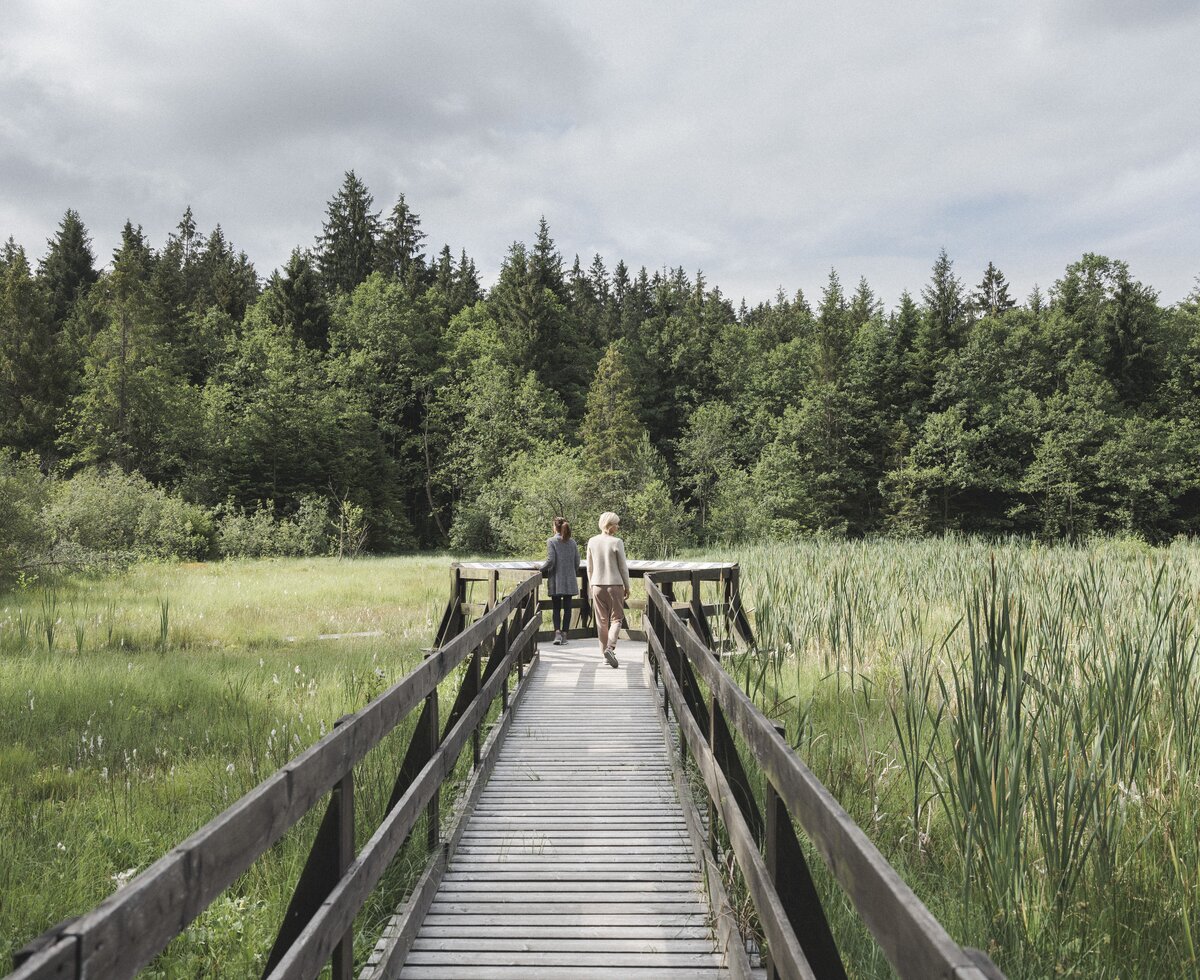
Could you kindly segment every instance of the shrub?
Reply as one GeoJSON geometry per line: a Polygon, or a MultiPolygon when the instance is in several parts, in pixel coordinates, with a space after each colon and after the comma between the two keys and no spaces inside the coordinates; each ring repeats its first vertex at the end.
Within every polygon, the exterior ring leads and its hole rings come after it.
{"type": "Polygon", "coordinates": [[[82,471],[55,486],[44,512],[45,529],[56,545],[68,544],[106,555],[126,554],[137,557],[176,559],[199,559],[207,557],[212,550],[213,528],[212,516],[206,507],[185,501],[152,484],[137,472],[125,473],[115,467],[105,470],[91,469],[82,471]]]}
{"type": "Polygon", "coordinates": [[[301,499],[295,514],[289,517],[276,517],[274,500],[261,501],[252,512],[230,503],[218,509],[216,532],[218,552],[225,557],[267,557],[308,556],[328,553],[330,546],[329,502],[319,495],[305,495],[301,499]]]}
{"type": "Polygon", "coordinates": [[[8,449],[1,449],[0,454],[0,583],[14,576],[18,570],[27,566],[39,555],[45,552],[49,543],[39,516],[49,495],[50,482],[40,471],[36,457],[31,454],[19,455],[8,449]]]}

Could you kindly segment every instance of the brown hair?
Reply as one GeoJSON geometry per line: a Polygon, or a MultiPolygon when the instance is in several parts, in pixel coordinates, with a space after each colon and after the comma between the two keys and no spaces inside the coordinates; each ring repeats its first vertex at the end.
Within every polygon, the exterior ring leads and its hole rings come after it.
{"type": "Polygon", "coordinates": [[[561,517],[555,517],[553,523],[554,528],[561,536],[564,541],[569,540],[571,536],[571,529],[568,521],[561,517]]]}

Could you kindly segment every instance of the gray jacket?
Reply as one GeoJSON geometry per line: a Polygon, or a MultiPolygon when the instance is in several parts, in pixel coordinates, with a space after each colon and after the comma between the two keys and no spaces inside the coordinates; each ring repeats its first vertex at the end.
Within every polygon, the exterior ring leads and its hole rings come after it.
{"type": "Polygon", "coordinates": [[[579,591],[578,578],[579,554],[577,545],[573,537],[565,541],[557,533],[547,540],[547,559],[542,571],[547,580],[548,595],[576,595],[579,591]]]}

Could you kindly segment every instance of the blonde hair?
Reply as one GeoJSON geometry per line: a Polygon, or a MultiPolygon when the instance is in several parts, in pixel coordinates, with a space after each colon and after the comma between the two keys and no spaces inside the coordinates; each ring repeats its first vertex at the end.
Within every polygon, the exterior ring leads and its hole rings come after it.
{"type": "Polygon", "coordinates": [[[620,522],[620,518],[616,513],[610,512],[605,512],[600,515],[598,523],[599,529],[603,532],[607,532],[611,528],[615,528],[619,526],[620,522]]]}

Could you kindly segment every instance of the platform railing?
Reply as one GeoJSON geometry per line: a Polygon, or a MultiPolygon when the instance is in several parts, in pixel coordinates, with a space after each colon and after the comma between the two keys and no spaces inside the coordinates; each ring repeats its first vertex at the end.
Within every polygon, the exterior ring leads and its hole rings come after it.
{"type": "Polygon", "coordinates": [[[676,602],[671,585],[652,573],[644,575],[647,598],[647,633],[652,666],[664,689],[663,710],[673,714],[678,725],[680,764],[690,755],[702,775],[709,808],[710,847],[716,852],[718,823],[724,827],[729,847],[752,900],[767,943],[769,976],[789,978],[845,978],[846,972],[796,832],[796,824],[805,832],[900,978],[916,980],[1003,980],[1003,975],[984,952],[958,946],[838,802],[790,747],[783,735],[724,670],[709,638],[697,590],[691,603],[676,602]],[[761,808],[734,738],[739,738],[763,778],[761,808]]]}
{"type": "Polygon", "coordinates": [[[469,742],[475,767],[480,766],[480,734],[494,702],[500,698],[502,717],[508,719],[510,675],[515,671],[520,685],[541,620],[538,601],[540,574],[526,573],[506,595],[497,595],[480,618],[439,643],[417,668],[357,712],[340,719],[333,730],[89,912],[52,928],[17,952],[10,980],[47,980],[51,978],[127,978],[145,966],[293,826],[328,797],[325,813],[263,973],[272,980],[316,977],[331,962],[333,980],[350,980],[353,972],[353,920],[423,815],[427,819],[429,848],[439,845],[440,790],[469,742]],[[420,709],[385,815],[361,851],[355,853],[354,766],[420,709]],[[439,724],[440,686],[466,662],[449,716],[439,724]]]}
{"type": "MultiPolygon", "coordinates": [[[[630,560],[628,564],[632,582],[636,588],[647,573],[669,588],[678,583],[691,584],[693,597],[699,597],[702,584],[709,583],[712,601],[701,604],[696,620],[714,647],[721,647],[721,638],[714,639],[710,624],[717,624],[722,638],[753,647],[753,636],[742,604],[739,565],[731,562],[630,560]]],[[[544,563],[536,561],[455,562],[452,568],[452,601],[447,607],[438,631],[439,638],[451,637],[476,615],[480,615],[494,604],[501,577],[522,576],[541,571],[544,563]]],[[[579,592],[572,598],[572,620],[576,625],[565,633],[568,640],[594,637],[594,622],[586,563],[581,562],[576,571],[579,592]]],[[[644,618],[647,600],[636,592],[625,603],[626,610],[644,618]]],[[[646,640],[645,630],[627,621],[626,632],[631,640],[646,640]]],[[[544,596],[538,606],[544,613],[552,610],[552,601],[544,596]]],[[[544,628],[538,637],[545,640],[554,634],[544,628]]]]}

